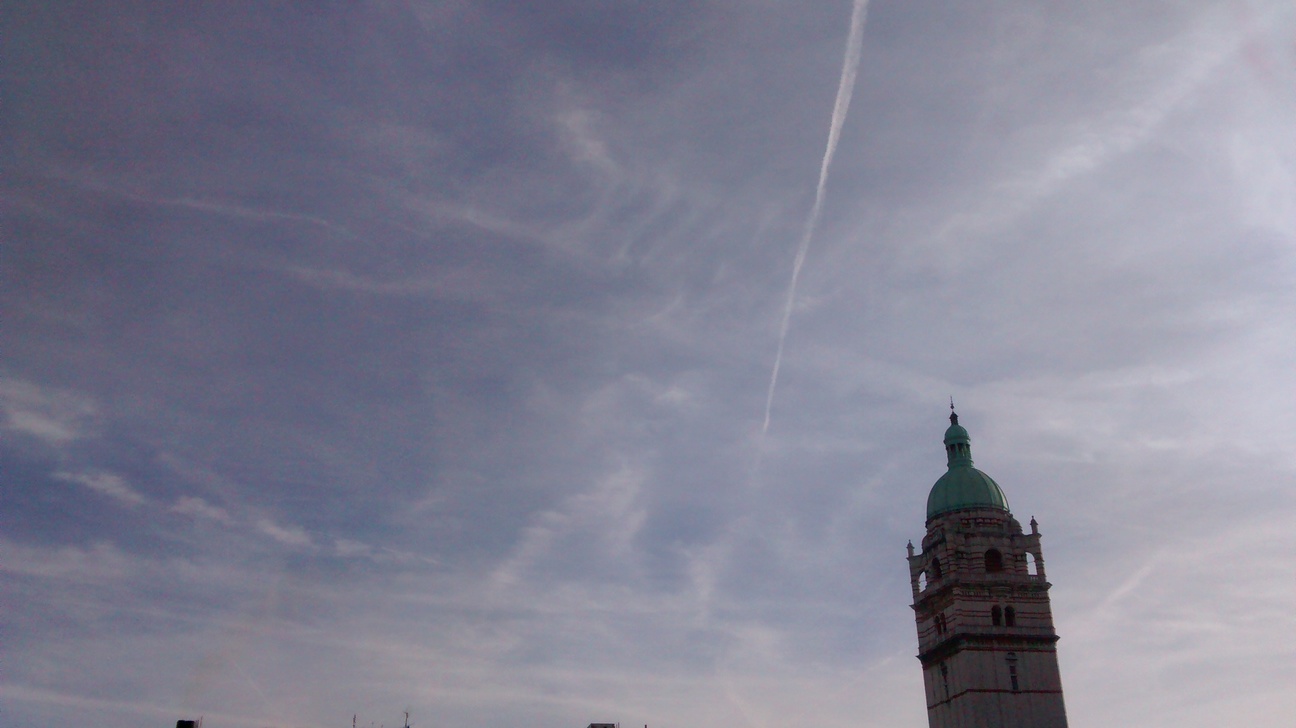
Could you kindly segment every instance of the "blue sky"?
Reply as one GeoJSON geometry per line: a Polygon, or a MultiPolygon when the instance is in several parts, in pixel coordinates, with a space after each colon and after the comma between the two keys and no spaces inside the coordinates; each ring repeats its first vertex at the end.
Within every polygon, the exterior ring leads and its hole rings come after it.
{"type": "Polygon", "coordinates": [[[903,546],[922,535],[926,492],[945,467],[940,439],[951,394],[972,437],[976,464],[1000,482],[1018,519],[1038,518],[1050,577],[1067,706],[1073,725],[1282,725],[1296,709],[1295,532],[1296,180],[1296,10],[1282,2],[904,3],[872,2],[201,4],[16,3],[3,10],[0,320],[0,695],[5,724],[161,725],[204,714],[209,727],[396,725],[408,708],[415,726],[587,725],[918,726],[926,724],[903,546]]]}

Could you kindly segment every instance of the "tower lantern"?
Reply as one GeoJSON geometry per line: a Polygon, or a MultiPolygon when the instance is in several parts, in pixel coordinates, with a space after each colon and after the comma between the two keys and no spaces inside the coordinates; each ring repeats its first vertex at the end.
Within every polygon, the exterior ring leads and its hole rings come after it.
{"type": "Polygon", "coordinates": [[[930,728],[1063,728],[1067,726],[1056,650],[1057,635],[1053,625],[1037,524],[1032,516],[1029,535],[1012,515],[1002,490],[994,480],[973,466],[970,436],[953,411],[944,438],[948,470],[932,487],[927,502],[926,532],[919,553],[907,546],[913,600],[930,728]]]}

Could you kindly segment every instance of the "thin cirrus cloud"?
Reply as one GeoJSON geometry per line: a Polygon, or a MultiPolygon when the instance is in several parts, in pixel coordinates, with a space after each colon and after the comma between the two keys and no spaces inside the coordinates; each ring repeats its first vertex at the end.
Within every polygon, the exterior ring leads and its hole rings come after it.
{"type": "Polygon", "coordinates": [[[925,718],[903,557],[905,541],[922,537],[925,492],[944,469],[940,439],[950,394],[973,437],[977,464],[1003,486],[1019,520],[1037,516],[1044,539],[1068,710],[1074,724],[1172,726],[1282,723],[1296,708],[1283,677],[1294,669],[1280,634],[1292,586],[1271,574],[1294,551],[1291,432],[1292,188],[1292,9],[1276,2],[976,7],[874,1],[865,3],[643,6],[410,3],[304,11],[290,6],[140,11],[90,2],[65,13],[32,7],[12,35],[12,164],[0,197],[11,232],[0,269],[0,469],[0,588],[7,596],[2,694],[16,724],[95,721],[116,727],[205,715],[208,726],[379,724],[518,724],[921,725],[925,718]]]}
{"type": "Polygon", "coordinates": [[[313,542],[309,534],[301,527],[290,525],[282,525],[268,518],[261,518],[256,522],[255,526],[258,531],[283,545],[291,547],[313,547],[313,542]]]}
{"type": "Polygon", "coordinates": [[[0,407],[4,409],[5,427],[11,431],[34,437],[53,446],[61,446],[76,440],[91,422],[96,410],[93,399],[71,391],[47,387],[28,381],[8,377],[0,379],[0,407]]]}
{"type": "Polygon", "coordinates": [[[135,506],[145,503],[147,499],[119,475],[105,472],[56,472],[52,476],[57,479],[80,484],[99,494],[106,496],[124,505],[135,506]]]}
{"type": "Polygon", "coordinates": [[[224,509],[209,503],[200,497],[192,496],[182,496],[171,506],[171,510],[177,513],[185,514],[227,523],[231,520],[228,512],[224,509]]]}

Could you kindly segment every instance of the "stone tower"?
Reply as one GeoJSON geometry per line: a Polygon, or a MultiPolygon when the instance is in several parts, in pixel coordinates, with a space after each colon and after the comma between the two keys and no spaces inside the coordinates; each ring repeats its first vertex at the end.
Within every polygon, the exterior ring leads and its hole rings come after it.
{"type": "Polygon", "coordinates": [[[1037,523],[1031,518],[1029,535],[1012,515],[1003,492],[992,478],[972,466],[969,432],[958,424],[958,415],[952,412],[944,440],[949,469],[932,487],[927,504],[926,534],[916,555],[912,541],[908,546],[908,559],[930,728],[1063,728],[1067,726],[1056,649],[1057,636],[1053,624],[1037,523]]]}

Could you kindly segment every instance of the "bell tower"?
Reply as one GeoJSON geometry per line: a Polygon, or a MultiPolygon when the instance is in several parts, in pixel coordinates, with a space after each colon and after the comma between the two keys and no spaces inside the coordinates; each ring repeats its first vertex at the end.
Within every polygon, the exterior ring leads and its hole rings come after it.
{"type": "Polygon", "coordinates": [[[1063,728],[1067,726],[1056,649],[1057,635],[1053,625],[1037,522],[1032,518],[1028,535],[1011,513],[1005,496],[994,479],[973,467],[968,431],[960,425],[951,403],[950,426],[943,437],[949,470],[933,485],[927,503],[926,533],[917,554],[911,541],[907,548],[916,623],[930,728],[1063,728]]]}

